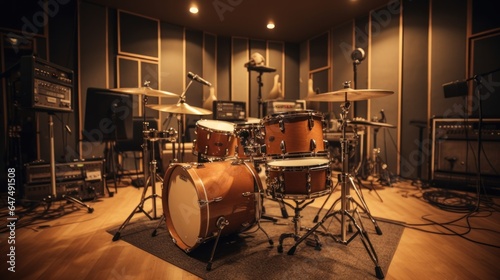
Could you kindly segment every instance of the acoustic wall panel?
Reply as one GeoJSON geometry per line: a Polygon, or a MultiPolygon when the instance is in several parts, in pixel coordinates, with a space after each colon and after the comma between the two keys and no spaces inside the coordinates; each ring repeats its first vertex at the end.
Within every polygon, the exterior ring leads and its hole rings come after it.
{"type": "MultiPolygon", "coordinates": [[[[204,33],[203,50],[203,59],[202,64],[203,70],[201,74],[203,78],[211,83],[214,90],[215,95],[217,96],[217,85],[216,81],[217,77],[217,66],[216,62],[217,56],[217,39],[216,35],[204,33]]],[[[203,90],[203,104],[206,99],[210,96],[210,87],[204,85],[203,90]]]]}
{"type": "MultiPolygon", "coordinates": [[[[429,12],[429,3],[426,1],[406,1],[403,13],[403,26],[404,30],[403,45],[402,93],[401,98],[402,105],[401,120],[401,148],[400,175],[405,178],[418,178],[427,179],[427,172],[423,172],[428,169],[428,159],[429,151],[425,150],[420,153],[419,148],[419,140],[420,127],[411,124],[412,121],[423,121],[424,123],[428,121],[428,98],[427,94],[428,76],[428,58],[429,12]]],[[[426,141],[429,131],[426,127],[422,133],[422,141],[426,141]]]]}
{"type": "MultiPolygon", "coordinates": [[[[369,113],[368,118],[381,120],[383,116],[381,112],[383,109],[387,124],[399,125],[399,112],[400,92],[399,88],[400,82],[400,11],[391,6],[387,6],[371,12],[369,56],[367,57],[369,65],[369,88],[374,89],[385,89],[394,91],[394,94],[379,98],[374,98],[369,100],[369,113]]],[[[379,130],[376,136],[370,133],[376,131],[368,131],[367,147],[370,152],[372,148],[381,148],[380,158],[387,163],[389,171],[397,175],[399,167],[398,158],[399,142],[397,129],[392,129],[384,128],[379,130]]],[[[366,129],[374,130],[373,126],[366,129]]]]}
{"type": "Polygon", "coordinates": [[[217,41],[217,95],[219,100],[230,100],[231,96],[231,44],[232,40],[227,37],[218,37],[217,41]]]}
{"type": "MultiPolygon", "coordinates": [[[[79,111],[79,127],[83,128],[85,118],[87,90],[90,87],[105,88],[109,88],[109,82],[107,78],[107,73],[109,68],[108,61],[108,20],[108,12],[107,8],[97,5],[82,1],[79,7],[79,67],[78,71],[79,75],[79,82],[78,86],[80,110],[79,111]]],[[[78,149],[74,154],[79,154],[83,158],[88,158],[94,156],[102,156],[104,146],[90,145],[88,142],[82,143],[82,134],[80,129],[79,133],[80,141],[78,149]]]]}
{"type": "MultiPolygon", "coordinates": [[[[245,63],[249,60],[250,56],[249,52],[248,39],[242,38],[232,38],[232,47],[231,54],[232,52],[231,69],[231,101],[240,101],[244,102],[249,103],[249,76],[245,67],[243,67],[245,63]]],[[[248,105],[247,107],[247,116],[248,114],[248,105]]]]}
{"type": "Polygon", "coordinates": [[[429,57],[430,64],[429,81],[430,85],[429,100],[431,100],[429,118],[432,116],[455,117],[461,116],[464,109],[455,109],[458,108],[465,108],[464,99],[460,97],[449,98],[445,99],[442,87],[442,84],[449,82],[466,78],[466,21],[464,20],[467,16],[467,0],[442,0],[440,1],[432,1],[430,9],[431,13],[431,22],[429,38],[430,42],[429,57]]]}

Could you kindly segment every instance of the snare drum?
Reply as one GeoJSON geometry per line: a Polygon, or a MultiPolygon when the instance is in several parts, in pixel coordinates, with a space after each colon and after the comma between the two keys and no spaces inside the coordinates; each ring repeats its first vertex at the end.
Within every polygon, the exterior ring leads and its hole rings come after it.
{"type": "Polygon", "coordinates": [[[300,199],[313,198],[328,194],[331,190],[331,173],[329,165],[329,159],[321,157],[300,157],[296,158],[289,158],[277,160],[273,160],[266,163],[267,187],[267,193],[271,194],[273,198],[281,198],[300,199]]]}
{"type": "Polygon", "coordinates": [[[327,153],[327,141],[324,140],[323,134],[325,127],[324,115],[319,112],[307,110],[297,111],[273,114],[265,117],[263,121],[265,132],[265,140],[266,154],[272,156],[307,153],[311,154],[322,153],[327,153]]]}
{"type": "Polygon", "coordinates": [[[207,157],[212,157],[221,158],[234,156],[235,150],[235,145],[234,124],[229,122],[213,120],[199,120],[196,124],[196,138],[193,145],[194,153],[195,155],[200,154],[207,157]]]}
{"type": "Polygon", "coordinates": [[[235,151],[238,158],[247,159],[250,157],[262,157],[262,152],[264,145],[264,132],[261,123],[260,119],[250,119],[244,123],[236,123],[235,127],[236,143],[235,151]]]}
{"type": "Polygon", "coordinates": [[[261,197],[262,183],[253,166],[246,163],[235,163],[231,161],[222,161],[200,164],[194,164],[179,163],[170,165],[164,177],[162,201],[167,227],[176,245],[188,253],[210,238],[215,237],[218,231],[217,220],[221,217],[225,218],[229,223],[222,229],[221,236],[246,231],[256,224],[260,217],[261,212],[258,207],[261,203],[261,197]]]}

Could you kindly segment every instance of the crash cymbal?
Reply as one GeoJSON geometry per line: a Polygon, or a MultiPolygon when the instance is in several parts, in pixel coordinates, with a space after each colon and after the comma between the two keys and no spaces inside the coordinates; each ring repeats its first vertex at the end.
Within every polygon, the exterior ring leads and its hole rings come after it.
{"type": "Polygon", "coordinates": [[[307,97],[305,100],[309,101],[332,102],[341,102],[345,101],[347,96],[347,101],[358,101],[387,96],[393,94],[393,91],[378,89],[358,89],[346,88],[341,90],[326,93],[322,93],[307,97]]]}
{"type": "Polygon", "coordinates": [[[179,95],[170,92],[157,90],[150,87],[140,87],[138,88],[117,88],[111,89],[109,90],[122,93],[126,93],[136,95],[144,95],[154,97],[178,98],[179,98],[179,95]]]}
{"type": "Polygon", "coordinates": [[[164,112],[180,114],[197,115],[209,115],[213,112],[202,108],[191,106],[189,104],[182,102],[181,102],[176,104],[160,105],[146,105],[146,107],[156,110],[164,112]]]}
{"type": "Polygon", "coordinates": [[[396,128],[396,126],[387,123],[377,122],[373,122],[362,120],[348,120],[347,123],[349,125],[357,125],[368,126],[381,127],[392,128],[396,128]]]}

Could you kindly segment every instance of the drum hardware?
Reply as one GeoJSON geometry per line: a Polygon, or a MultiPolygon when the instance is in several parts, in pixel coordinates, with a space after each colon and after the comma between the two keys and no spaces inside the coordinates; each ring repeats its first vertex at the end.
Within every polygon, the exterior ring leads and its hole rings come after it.
{"type": "MultiPolygon", "coordinates": [[[[378,262],[378,257],[368,236],[363,227],[358,209],[359,205],[349,193],[349,189],[348,182],[354,188],[363,207],[365,212],[370,218],[374,224],[377,234],[381,235],[382,233],[376,222],[371,215],[361,194],[349,172],[348,141],[346,134],[346,128],[347,122],[343,121],[341,126],[342,134],[341,142],[342,152],[342,161],[343,167],[338,179],[341,187],[341,196],[339,200],[341,204],[340,210],[333,211],[336,202],[331,206],[321,220],[317,223],[304,235],[298,239],[293,247],[288,252],[289,256],[295,253],[296,247],[310,235],[316,232],[320,226],[327,231],[323,224],[329,218],[334,217],[339,220],[341,225],[340,236],[327,233],[333,240],[344,245],[348,245],[358,234],[363,244],[375,266],[375,271],[377,278],[381,279],[385,278],[383,272],[378,262]],[[347,231],[348,221],[353,223],[357,231],[347,240],[347,231]],[[358,205],[354,210],[351,210],[351,203],[358,205]],[[359,224],[354,216],[356,214],[359,224]]],[[[310,98],[310,101],[329,101],[327,102],[339,101],[339,96],[343,95],[344,102],[341,106],[341,119],[346,121],[351,104],[348,100],[361,100],[384,96],[392,92],[384,90],[353,90],[349,88],[350,82],[345,82],[343,90],[329,94],[319,94],[310,98]]]]}
{"type": "MultiPolygon", "coordinates": [[[[291,157],[278,160],[272,160],[266,163],[266,174],[267,192],[276,200],[294,209],[295,216],[291,219],[294,225],[294,233],[281,233],[279,241],[278,252],[283,252],[283,241],[287,238],[292,238],[296,241],[300,238],[299,231],[301,228],[300,224],[301,220],[301,211],[308,205],[314,202],[315,198],[328,194],[331,186],[331,174],[329,166],[329,159],[325,157],[291,157]],[[284,199],[293,199],[295,206],[283,200],[284,199]]],[[[317,250],[321,250],[321,244],[317,236],[314,233],[314,240],[307,244],[313,244],[317,250]]]]}
{"type": "Polygon", "coordinates": [[[157,173],[157,162],[155,158],[155,143],[152,143],[152,152],[150,156],[152,159],[149,163],[149,171],[146,167],[148,162],[148,141],[154,142],[158,140],[155,134],[155,131],[149,129],[149,124],[146,120],[146,109],[148,101],[148,96],[163,97],[178,97],[175,94],[152,89],[149,87],[150,81],[144,81],[144,87],[136,89],[132,88],[123,88],[113,89],[116,91],[139,95],[143,95],[143,146],[142,144],[143,152],[143,164],[144,178],[148,178],[144,182],[144,189],[139,203],[123,223],[113,237],[113,241],[120,239],[121,232],[128,224],[134,215],[139,211],[144,213],[150,220],[157,219],[156,199],[159,197],[156,193],[156,180],[162,181],[162,179],[157,173]],[[152,199],[152,208],[153,216],[150,216],[149,213],[144,210],[144,204],[147,199],[152,199]],[[147,190],[150,182],[151,183],[152,193],[150,196],[146,197],[147,190]],[[156,137],[149,137],[152,135],[156,137]]]}
{"type": "MultiPolygon", "coordinates": [[[[163,180],[157,172],[157,162],[155,156],[155,146],[152,142],[151,155],[152,159],[149,165],[149,175],[145,182],[145,186],[142,193],[140,202],[120,227],[113,237],[113,241],[119,240],[122,231],[126,226],[135,214],[135,213],[142,212],[151,220],[158,219],[157,212],[156,199],[161,198],[156,192],[156,184],[157,180],[162,183],[163,180]],[[144,210],[144,204],[148,199],[152,199],[152,208],[153,216],[149,215],[149,213],[144,210]],[[149,185],[151,185],[152,190],[152,194],[146,197],[149,185]]],[[[144,130],[144,139],[154,142],[158,141],[159,138],[148,138],[147,135],[155,135],[153,130],[144,130]]]]}
{"type": "MultiPolygon", "coordinates": [[[[363,121],[352,121],[350,124],[371,126],[374,127],[373,143],[373,148],[371,153],[371,157],[367,160],[366,167],[368,175],[365,178],[372,183],[376,181],[383,185],[392,186],[390,175],[387,164],[383,161],[379,155],[381,150],[377,145],[377,134],[381,128],[395,128],[396,126],[386,123],[385,114],[383,109],[380,111],[381,115],[381,119],[377,121],[376,117],[373,122],[363,121]]],[[[374,187],[372,189],[376,191],[374,187]]],[[[379,195],[379,199],[382,200],[379,195]]]]}
{"type": "MultiPolygon", "coordinates": [[[[178,140],[178,150],[177,154],[179,163],[184,161],[184,149],[186,126],[186,115],[208,115],[212,114],[212,111],[197,107],[189,105],[186,101],[186,93],[189,88],[195,79],[194,80],[193,76],[183,92],[179,97],[179,101],[175,104],[163,105],[147,105],[147,107],[156,110],[164,112],[178,114],[177,120],[178,120],[179,135],[178,140]]],[[[195,80],[197,81],[202,78],[196,75],[199,79],[195,80]]]]}

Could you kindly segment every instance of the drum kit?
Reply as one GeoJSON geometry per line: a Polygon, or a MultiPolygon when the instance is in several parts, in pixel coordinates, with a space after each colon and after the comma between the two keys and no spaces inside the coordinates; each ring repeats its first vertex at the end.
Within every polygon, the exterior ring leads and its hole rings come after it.
{"type": "MultiPolygon", "coordinates": [[[[196,122],[196,139],[193,143],[193,154],[198,156],[198,162],[184,163],[176,159],[169,166],[162,180],[162,191],[163,215],[158,226],[164,221],[174,243],[187,253],[209,240],[216,239],[206,270],[210,270],[217,244],[221,236],[244,232],[256,226],[263,231],[272,246],[273,242],[259,224],[263,216],[263,199],[268,198],[295,209],[293,220],[295,232],[280,234],[278,252],[283,252],[283,239],[292,238],[296,242],[287,253],[292,256],[300,243],[313,235],[315,248],[320,251],[321,247],[317,232],[332,237],[335,241],[347,245],[358,234],[375,265],[377,277],[384,278],[376,254],[362,225],[354,216],[360,217],[358,208],[362,209],[374,223],[377,233],[382,234],[348,171],[348,147],[350,139],[346,138],[346,126],[351,125],[367,125],[347,119],[350,102],[387,96],[393,92],[385,90],[353,90],[346,84],[343,90],[307,97],[308,101],[329,102],[343,102],[340,123],[341,127],[342,171],[338,178],[338,183],[333,188],[330,156],[328,152],[328,142],[323,138],[327,125],[322,113],[312,110],[301,110],[272,114],[260,119],[249,119],[245,122],[237,123],[216,120],[202,119],[196,122]],[[299,235],[301,211],[319,197],[330,196],[339,184],[341,188],[341,196],[318,222],[303,235],[299,235]],[[323,225],[332,216],[341,222],[340,236],[329,233],[323,225]],[[347,227],[353,223],[357,231],[351,238],[347,238],[347,227]],[[260,165],[265,165],[265,188],[259,176],[260,165]],[[350,186],[354,188],[361,203],[356,202],[349,193],[350,186]],[[339,201],[341,210],[332,210],[339,201]],[[357,206],[353,211],[351,203],[357,206]],[[320,227],[326,231],[321,233],[320,227]]],[[[122,92],[147,96],[176,97],[181,101],[172,105],[143,105],[149,108],[164,112],[182,115],[210,115],[211,111],[188,105],[184,100],[184,93],[180,96],[146,87],[139,89],[115,89],[122,92]]],[[[113,241],[120,239],[120,232],[136,212],[143,211],[144,201],[152,197],[154,209],[156,196],[155,190],[156,166],[154,158],[150,164],[150,175],[147,181],[139,204],[115,234],[113,241]],[[153,187],[153,194],[145,198],[148,181],[153,187]]],[[[148,130],[145,123],[144,142],[166,140],[180,143],[180,136],[172,129],[161,131],[148,130]]],[[[153,218],[146,213],[150,219],[156,218],[156,208],[153,218]]]]}

